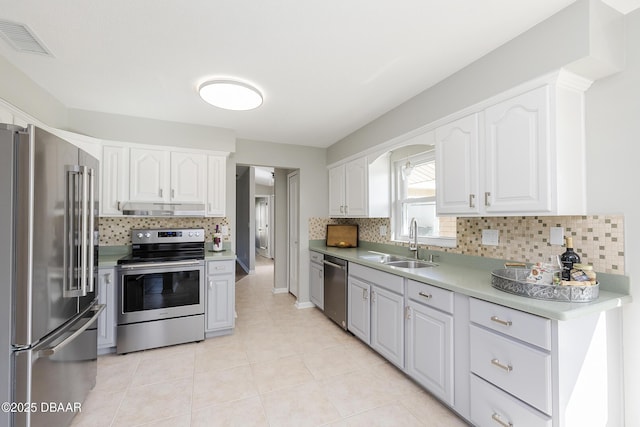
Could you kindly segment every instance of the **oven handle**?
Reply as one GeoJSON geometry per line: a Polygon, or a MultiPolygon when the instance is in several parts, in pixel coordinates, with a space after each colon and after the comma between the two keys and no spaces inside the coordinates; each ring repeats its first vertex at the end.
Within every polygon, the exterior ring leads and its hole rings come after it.
{"type": "Polygon", "coordinates": [[[156,263],[152,262],[132,264],[123,264],[119,266],[121,270],[126,270],[146,268],[167,267],[192,266],[201,264],[203,262],[200,260],[189,260],[187,261],[158,262],[156,263]]]}

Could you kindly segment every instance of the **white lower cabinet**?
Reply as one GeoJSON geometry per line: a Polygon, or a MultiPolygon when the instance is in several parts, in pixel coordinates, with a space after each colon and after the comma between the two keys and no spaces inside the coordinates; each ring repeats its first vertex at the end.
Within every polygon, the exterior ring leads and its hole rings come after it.
{"type": "Polygon", "coordinates": [[[489,383],[471,373],[470,383],[471,405],[470,414],[471,420],[477,427],[497,427],[502,426],[507,427],[511,426],[548,427],[552,427],[552,420],[549,416],[538,411],[489,383]]]}
{"type": "Polygon", "coordinates": [[[316,305],[319,309],[324,310],[324,270],[322,262],[324,257],[319,253],[311,251],[310,254],[310,270],[309,268],[310,275],[309,279],[310,293],[310,299],[312,303],[316,305]]]}
{"type": "Polygon", "coordinates": [[[222,261],[207,261],[206,270],[207,271],[205,291],[206,299],[205,309],[206,319],[205,332],[216,332],[233,329],[235,322],[235,260],[224,260],[222,261]]]}
{"type": "Polygon", "coordinates": [[[609,426],[624,425],[622,370],[622,311],[620,307],[586,314],[560,321],[528,313],[350,262],[348,285],[348,329],[431,393],[475,426],[500,427],[520,426],[543,427],[609,426]]]}
{"type": "Polygon", "coordinates": [[[98,318],[97,322],[98,338],[98,350],[102,350],[102,352],[109,352],[104,350],[106,350],[116,346],[117,315],[116,304],[116,290],[115,271],[113,267],[104,267],[99,269],[99,273],[97,291],[98,304],[105,304],[105,308],[98,318]]]}
{"type": "Polygon", "coordinates": [[[350,266],[348,285],[348,328],[352,333],[370,346],[392,363],[400,368],[404,368],[404,279],[394,275],[354,264],[350,266]]]}
{"type": "Polygon", "coordinates": [[[453,309],[453,292],[409,280],[408,285],[408,293],[410,299],[407,303],[406,324],[406,373],[444,402],[450,405],[454,404],[454,390],[453,386],[454,374],[453,352],[454,348],[453,331],[453,317],[451,313],[453,309]],[[438,307],[445,308],[446,312],[440,311],[438,307]]]}

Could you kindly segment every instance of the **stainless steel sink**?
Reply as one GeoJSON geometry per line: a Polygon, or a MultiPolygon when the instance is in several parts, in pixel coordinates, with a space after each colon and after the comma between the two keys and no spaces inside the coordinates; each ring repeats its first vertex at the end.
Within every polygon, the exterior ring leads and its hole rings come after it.
{"type": "Polygon", "coordinates": [[[408,260],[404,260],[392,261],[385,262],[384,264],[391,267],[409,269],[415,269],[436,267],[438,265],[427,261],[415,260],[408,260]]]}

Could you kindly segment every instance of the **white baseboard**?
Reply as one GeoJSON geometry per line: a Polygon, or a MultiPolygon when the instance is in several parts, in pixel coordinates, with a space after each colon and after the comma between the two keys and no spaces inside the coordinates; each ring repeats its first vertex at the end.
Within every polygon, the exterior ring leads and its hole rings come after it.
{"type": "Polygon", "coordinates": [[[299,309],[313,308],[317,307],[311,302],[302,302],[302,303],[297,301],[295,304],[295,307],[299,309]]]}
{"type": "Polygon", "coordinates": [[[272,293],[275,294],[279,294],[288,293],[288,288],[272,288],[272,293]]]}

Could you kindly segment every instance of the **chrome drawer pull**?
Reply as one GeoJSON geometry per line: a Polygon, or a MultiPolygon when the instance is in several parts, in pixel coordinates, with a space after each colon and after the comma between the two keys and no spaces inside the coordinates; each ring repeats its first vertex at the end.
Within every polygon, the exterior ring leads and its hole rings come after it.
{"type": "Polygon", "coordinates": [[[496,316],[493,316],[489,319],[492,321],[500,324],[506,326],[511,326],[512,324],[513,323],[509,320],[503,320],[496,316]]]}
{"type": "Polygon", "coordinates": [[[506,371],[507,372],[511,372],[513,369],[511,365],[506,365],[502,363],[497,359],[492,359],[490,363],[506,371]]]}
{"type": "Polygon", "coordinates": [[[428,299],[432,298],[432,296],[433,295],[429,294],[423,292],[419,292],[419,295],[428,299]]]}
{"type": "Polygon", "coordinates": [[[495,421],[499,424],[504,427],[513,427],[513,425],[511,422],[507,422],[503,421],[499,414],[495,413],[493,413],[492,418],[495,421]]]}

